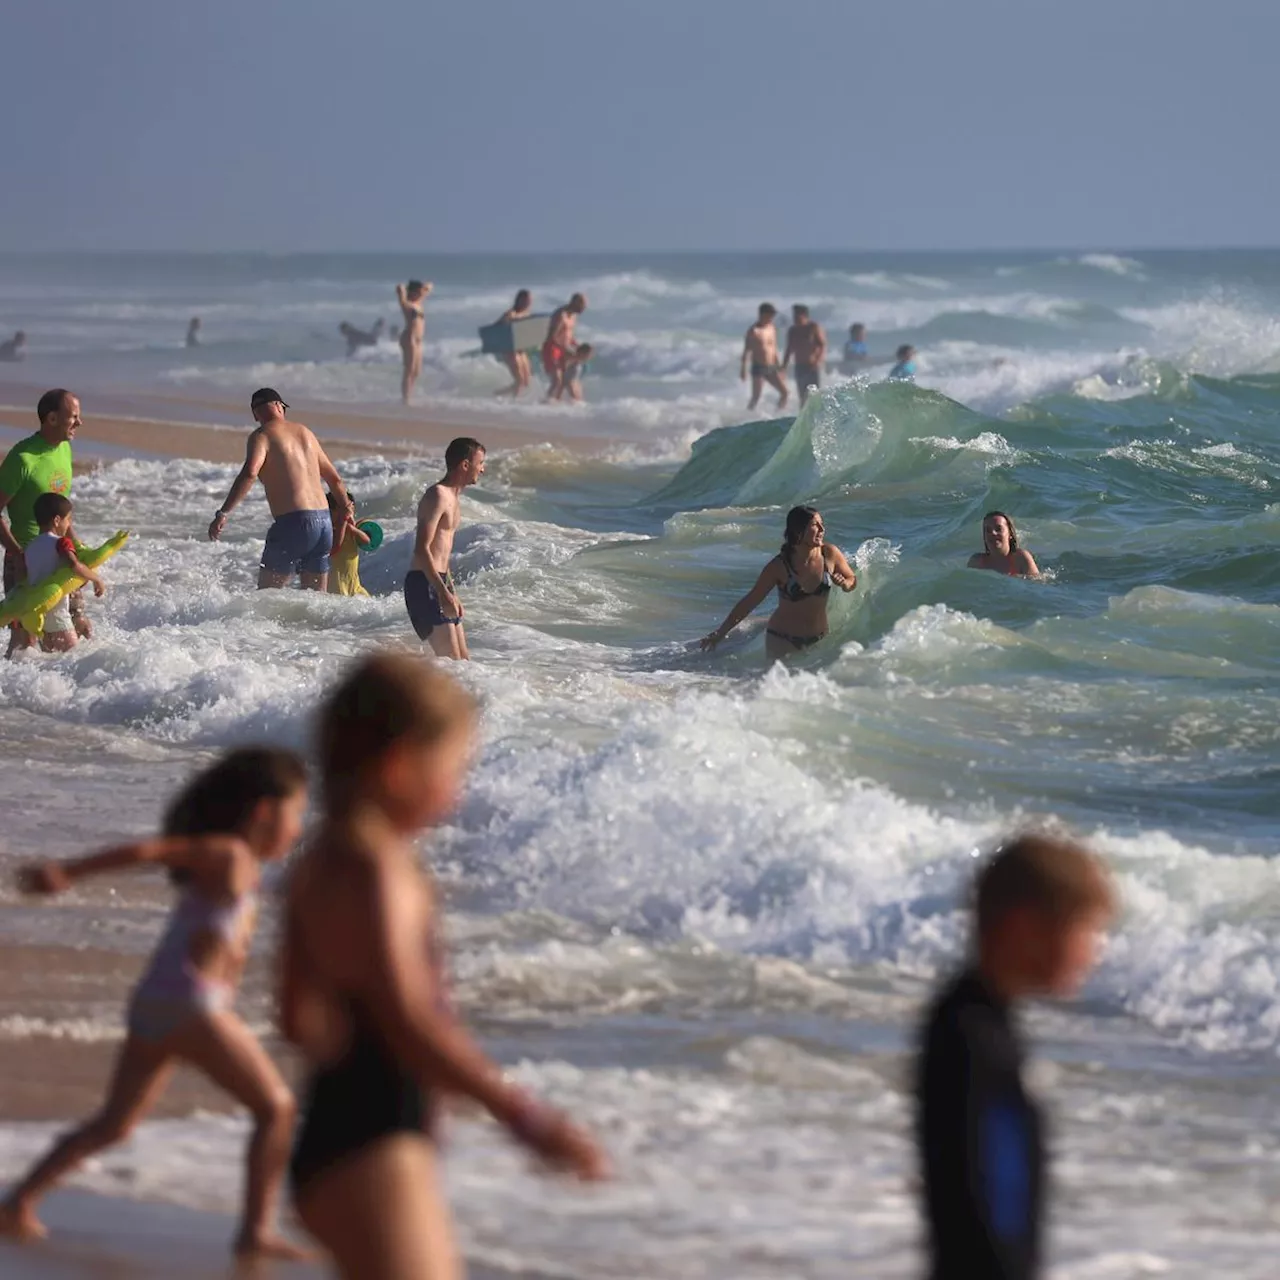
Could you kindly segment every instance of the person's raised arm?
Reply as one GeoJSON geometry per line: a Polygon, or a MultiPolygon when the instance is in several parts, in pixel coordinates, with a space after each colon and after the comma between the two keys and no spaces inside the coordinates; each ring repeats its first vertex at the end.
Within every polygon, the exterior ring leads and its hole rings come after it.
{"type": "Polygon", "coordinates": [[[344,535],[353,538],[359,546],[366,546],[371,540],[370,535],[360,529],[353,516],[349,515],[343,527],[344,535]]]}
{"type": "Polygon", "coordinates": [[[268,447],[264,431],[260,428],[251,433],[247,445],[245,462],[232,485],[227,498],[211,523],[208,533],[210,540],[216,541],[225,527],[227,518],[232,510],[245,498],[252,488],[266,459],[268,447]]]}
{"type": "Polygon", "coordinates": [[[762,603],[770,591],[778,585],[780,562],[775,558],[765,566],[751,590],[736,603],[718,628],[702,639],[701,646],[704,650],[713,648],[719,643],[742,621],[762,603]]]}
{"type": "Polygon", "coordinates": [[[199,836],[163,836],[111,847],[97,853],[74,859],[33,863],[21,867],[18,872],[19,885],[24,892],[51,894],[65,891],[82,878],[147,865],[160,865],[187,871],[217,893],[235,893],[242,889],[246,873],[256,861],[242,839],[228,835],[203,835],[199,836]]]}
{"type": "Polygon", "coordinates": [[[842,551],[833,544],[825,544],[824,553],[829,553],[833,581],[845,592],[852,592],[857,587],[857,574],[842,551]]]}
{"type": "Polygon", "coordinates": [[[363,981],[359,994],[382,1039],[400,1064],[424,1082],[477,1101],[519,1140],[552,1163],[564,1165],[582,1178],[596,1179],[607,1175],[606,1158],[591,1138],[561,1114],[534,1102],[522,1091],[510,1085],[456,1017],[440,1004],[424,941],[426,924],[421,894],[405,892],[406,884],[383,868],[369,868],[354,887],[347,907],[356,922],[363,981]]]}

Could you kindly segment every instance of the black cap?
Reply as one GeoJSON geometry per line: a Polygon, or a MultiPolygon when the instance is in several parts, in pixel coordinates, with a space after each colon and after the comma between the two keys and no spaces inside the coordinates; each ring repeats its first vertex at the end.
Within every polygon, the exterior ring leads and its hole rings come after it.
{"type": "Polygon", "coordinates": [[[280,402],[286,410],[289,406],[274,388],[265,387],[259,389],[253,393],[250,403],[251,409],[273,402],[280,402]]]}

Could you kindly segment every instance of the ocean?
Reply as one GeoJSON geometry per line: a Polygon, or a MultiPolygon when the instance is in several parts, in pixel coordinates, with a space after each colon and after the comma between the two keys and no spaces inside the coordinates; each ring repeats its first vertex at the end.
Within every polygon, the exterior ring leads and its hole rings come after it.
{"type": "MultiPolygon", "coordinates": [[[[397,441],[425,421],[523,426],[531,444],[491,454],[484,482],[465,496],[456,560],[475,662],[459,674],[483,704],[483,741],[460,813],[423,846],[446,889],[459,996],[487,1043],[519,1077],[597,1124],[620,1166],[617,1184],[587,1193],[538,1178],[490,1126],[459,1121],[449,1147],[449,1178],[468,1253],[493,1267],[567,1277],[896,1277],[920,1274],[909,1090],[914,1022],[931,983],[963,954],[963,887],[982,849],[1019,823],[1065,822],[1093,842],[1115,870],[1125,912],[1080,1003],[1034,1010],[1035,1080],[1055,1118],[1054,1276],[1270,1277],[1280,1239],[1280,960],[1280,803],[1280,252],[934,255],[0,257],[0,336],[24,327],[31,352],[12,377],[79,391],[91,441],[95,394],[185,405],[184,417],[238,427],[214,406],[270,383],[296,406],[379,413],[397,441]],[[762,611],[711,655],[697,649],[779,545],[786,508],[811,501],[860,573],[858,591],[833,603],[831,637],[787,665],[765,666],[762,611]],[[762,301],[807,303],[837,349],[853,321],[868,324],[873,356],[919,347],[916,385],[835,377],[796,417],[747,416],[737,365],[743,332],[762,301]],[[581,408],[494,401],[506,371],[477,354],[476,328],[505,309],[518,286],[544,311],[580,288],[589,298],[579,335],[595,345],[581,408]],[[347,360],[335,326],[397,319],[392,285],[412,273],[434,280],[418,404],[398,408],[399,351],[389,341],[347,360]],[[1008,511],[1046,576],[1031,583],[966,570],[988,508],[1008,511]],[[609,442],[596,451],[540,443],[588,423],[609,442]],[[203,316],[204,346],[182,349],[192,314],[203,316]]],[[[251,739],[304,745],[315,703],[354,654],[411,638],[399,593],[419,495],[440,473],[440,449],[422,446],[342,463],[362,513],[384,524],[387,542],[361,562],[367,601],[252,590],[268,513],[256,492],[216,546],[203,533],[236,468],[154,456],[112,459],[76,481],[77,526],[89,542],[128,526],[136,537],[109,565],[93,644],[0,669],[0,867],[150,828],[175,783],[213,751],[251,739]]],[[[119,1037],[122,965],[145,950],[164,916],[164,888],[142,878],[33,907],[0,889],[0,945],[96,957],[73,983],[34,976],[0,985],[0,1048],[46,1044],[51,1060],[119,1037]]],[[[226,1210],[236,1203],[242,1121],[197,1111],[145,1123],[131,1145],[85,1172],[89,1189],[226,1210]]],[[[57,1125],[0,1122],[0,1178],[15,1174],[57,1125]]],[[[270,1024],[265,967],[245,993],[251,1022],[270,1024]]]]}

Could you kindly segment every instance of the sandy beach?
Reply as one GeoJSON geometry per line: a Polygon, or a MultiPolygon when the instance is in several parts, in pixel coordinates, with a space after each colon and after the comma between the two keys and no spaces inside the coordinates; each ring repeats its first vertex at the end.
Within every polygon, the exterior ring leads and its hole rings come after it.
{"type": "MultiPolygon", "coordinates": [[[[480,437],[492,452],[546,443],[571,451],[596,452],[617,439],[593,425],[588,415],[561,415],[523,425],[479,410],[465,421],[446,422],[397,407],[352,406],[351,410],[291,401],[290,416],[311,426],[335,460],[376,453],[389,457],[442,453],[449,440],[462,434],[480,437]]],[[[86,391],[82,396],[83,424],[74,446],[79,457],[170,456],[222,463],[243,462],[246,438],[253,426],[247,405],[216,397],[182,397],[139,390],[127,394],[86,391]]],[[[0,380],[0,424],[20,433],[36,429],[34,407],[46,386],[0,380]]]]}

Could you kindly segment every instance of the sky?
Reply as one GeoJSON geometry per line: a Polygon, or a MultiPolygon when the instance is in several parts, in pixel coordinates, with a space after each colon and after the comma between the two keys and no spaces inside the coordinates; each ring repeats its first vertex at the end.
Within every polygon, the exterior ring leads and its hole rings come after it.
{"type": "Polygon", "coordinates": [[[0,249],[583,251],[1204,247],[1276,245],[1280,187],[1275,51],[1280,45],[1280,5],[1271,0],[916,0],[908,2],[713,0],[362,0],[44,0],[6,5],[0,21],[0,109],[8,125],[0,155],[0,249]]]}

